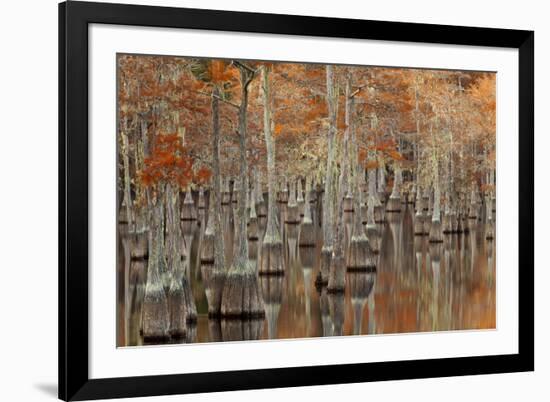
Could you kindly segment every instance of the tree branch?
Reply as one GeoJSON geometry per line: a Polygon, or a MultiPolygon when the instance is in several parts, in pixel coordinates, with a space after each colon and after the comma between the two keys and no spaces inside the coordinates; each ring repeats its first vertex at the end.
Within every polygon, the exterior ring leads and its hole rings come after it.
{"type": "Polygon", "coordinates": [[[349,98],[351,99],[355,97],[363,88],[367,86],[366,83],[365,85],[359,86],[355,91],[350,94],[349,98]]]}
{"type": "Polygon", "coordinates": [[[192,91],[198,94],[205,95],[203,96],[213,97],[221,101],[238,109],[239,109],[239,105],[236,104],[228,100],[224,99],[217,95],[201,91],[192,91]]]}

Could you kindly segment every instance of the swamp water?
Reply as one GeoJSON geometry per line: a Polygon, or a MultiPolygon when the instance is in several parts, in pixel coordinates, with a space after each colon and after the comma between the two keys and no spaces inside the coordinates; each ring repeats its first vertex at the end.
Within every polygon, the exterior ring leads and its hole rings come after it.
{"type": "MultiPolygon", "coordinates": [[[[199,256],[206,223],[205,209],[199,210],[197,221],[184,222],[184,245],[187,257],[185,263],[198,314],[197,324],[188,325],[186,338],[176,341],[184,343],[315,337],[341,335],[375,334],[496,328],[496,286],[495,241],[485,240],[485,224],[473,220],[469,220],[470,233],[446,235],[443,244],[429,244],[427,236],[414,236],[414,206],[402,204],[401,213],[386,213],[387,223],[377,225],[381,236],[376,272],[346,272],[345,294],[328,294],[325,288],[320,289],[314,284],[319,270],[322,242],[321,207],[314,202],[312,211],[317,241],[316,247],[299,247],[297,242],[300,225],[284,224],[285,204],[279,204],[279,221],[283,237],[285,272],[282,276],[260,276],[266,314],[264,319],[246,321],[209,319],[207,302],[201,273],[199,256]]],[[[141,334],[141,311],[147,273],[147,260],[127,258],[123,243],[119,239],[117,266],[117,346],[137,346],[145,344],[141,334]]],[[[235,227],[233,205],[224,205],[222,218],[224,231],[227,265],[231,262],[235,227]]],[[[258,262],[261,241],[249,241],[250,257],[258,262]]],[[[345,216],[348,247],[353,212],[346,212],[345,216]]],[[[265,231],[266,217],[259,217],[260,232],[265,231]]]]}

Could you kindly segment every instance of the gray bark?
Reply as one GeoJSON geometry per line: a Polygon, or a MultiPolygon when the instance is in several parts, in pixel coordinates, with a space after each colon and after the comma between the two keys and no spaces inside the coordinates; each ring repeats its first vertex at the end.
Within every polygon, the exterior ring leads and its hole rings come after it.
{"type": "Polygon", "coordinates": [[[239,62],[235,62],[240,71],[241,85],[241,102],[239,106],[238,121],[240,167],[241,190],[239,193],[238,206],[236,220],[238,248],[224,285],[221,308],[221,313],[223,317],[246,318],[265,316],[265,311],[258,279],[256,267],[249,259],[247,232],[247,220],[245,215],[246,205],[246,190],[248,186],[248,166],[246,150],[248,93],[248,88],[254,76],[254,72],[239,62]]]}
{"type": "Polygon", "coordinates": [[[261,84],[264,115],[264,131],[267,153],[267,172],[268,194],[268,211],[266,232],[262,243],[276,244],[282,244],[282,241],[278,226],[276,203],[275,146],[272,130],[271,101],[269,74],[269,68],[264,66],[262,70],[262,80],[261,84]]]}
{"type": "Polygon", "coordinates": [[[335,142],[337,122],[337,89],[334,80],[334,75],[333,66],[327,64],[326,69],[326,78],[327,98],[329,124],[327,144],[328,148],[327,164],[325,176],[325,185],[323,203],[323,249],[332,250],[333,246],[333,216],[334,206],[333,206],[335,187],[333,174],[336,152],[335,142]]]}
{"type": "Polygon", "coordinates": [[[135,227],[133,217],[133,205],[130,188],[131,188],[130,177],[129,152],[129,144],[128,137],[125,131],[121,131],[121,136],[122,142],[121,146],[121,150],[123,163],[124,181],[124,200],[123,204],[125,205],[126,213],[126,218],[129,232],[134,231],[135,227]]]}

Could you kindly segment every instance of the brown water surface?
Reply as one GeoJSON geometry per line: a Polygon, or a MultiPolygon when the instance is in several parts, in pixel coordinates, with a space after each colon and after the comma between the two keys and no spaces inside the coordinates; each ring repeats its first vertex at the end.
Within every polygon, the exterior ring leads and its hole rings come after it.
{"type": "MultiPolygon", "coordinates": [[[[315,285],[322,242],[319,207],[314,210],[317,246],[312,248],[297,247],[298,225],[285,225],[280,218],[285,248],[285,276],[260,277],[266,312],[265,319],[245,322],[209,320],[207,304],[198,257],[205,225],[205,213],[199,213],[199,220],[190,226],[191,235],[185,237],[188,258],[188,269],[198,314],[198,324],[189,327],[184,342],[209,342],[227,340],[316,337],[337,335],[398,333],[496,328],[496,278],[494,241],[486,241],[483,222],[469,221],[470,233],[446,235],[443,244],[429,244],[426,236],[413,236],[414,212],[411,205],[404,206],[401,213],[388,214],[390,223],[380,224],[379,229],[382,237],[376,272],[347,272],[345,294],[327,294],[326,289],[318,290],[315,285]]],[[[143,340],[140,334],[141,305],[145,289],[147,261],[126,259],[123,246],[119,244],[117,269],[118,305],[117,346],[143,345],[143,340]]],[[[233,208],[227,205],[224,209],[224,233],[226,245],[232,244],[234,236],[233,208]]],[[[259,255],[258,242],[252,240],[248,245],[259,255]]],[[[351,227],[352,212],[346,215],[348,234],[351,227]]],[[[231,261],[232,247],[226,247],[227,259],[231,261]]],[[[265,231],[265,218],[260,218],[260,228],[265,231]]]]}

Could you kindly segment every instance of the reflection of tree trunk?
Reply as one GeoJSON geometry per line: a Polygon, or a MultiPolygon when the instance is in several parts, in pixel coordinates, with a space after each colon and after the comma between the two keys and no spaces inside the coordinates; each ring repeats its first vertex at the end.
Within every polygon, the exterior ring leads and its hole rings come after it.
{"type": "Polygon", "coordinates": [[[343,336],[343,329],[345,309],[345,299],[343,293],[329,293],[328,297],[330,316],[332,323],[333,331],[332,335],[337,336],[343,336]]]}
{"type": "Polygon", "coordinates": [[[323,336],[333,336],[333,327],[331,318],[330,314],[330,310],[327,290],[325,286],[320,289],[320,294],[319,298],[320,306],[321,318],[322,324],[323,336]]]}
{"type": "Polygon", "coordinates": [[[283,283],[284,279],[283,276],[262,276],[260,279],[261,288],[266,312],[266,319],[268,323],[268,339],[276,339],[278,336],[278,322],[283,294],[283,283]]]}
{"type": "Polygon", "coordinates": [[[373,287],[367,301],[368,317],[368,323],[367,334],[374,334],[376,333],[376,329],[375,306],[375,289],[376,285],[375,284],[375,278],[373,278],[373,287]]]}
{"type": "Polygon", "coordinates": [[[352,272],[348,274],[349,279],[351,299],[354,315],[353,335],[360,335],[362,331],[362,326],[363,312],[365,305],[372,290],[374,283],[375,274],[363,272],[352,272]]]}

